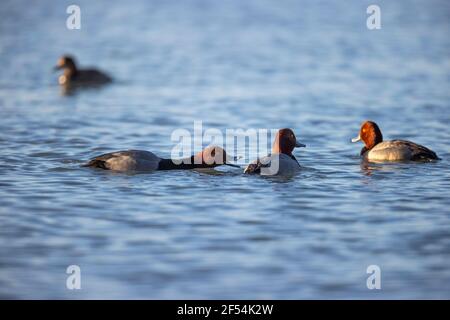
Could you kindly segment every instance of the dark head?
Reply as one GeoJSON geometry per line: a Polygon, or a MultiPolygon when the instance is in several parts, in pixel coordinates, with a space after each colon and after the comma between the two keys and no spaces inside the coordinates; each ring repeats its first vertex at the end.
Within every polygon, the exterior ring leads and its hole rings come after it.
{"type": "Polygon", "coordinates": [[[359,134],[356,138],[352,139],[352,142],[357,142],[361,140],[365,143],[365,146],[366,150],[371,150],[374,146],[383,141],[383,137],[381,131],[376,123],[371,121],[365,121],[362,125],[359,134]]]}
{"type": "Polygon", "coordinates": [[[58,59],[57,65],[53,68],[56,70],[63,69],[68,69],[72,71],[76,71],[76,66],[75,59],[72,57],[68,55],[65,55],[58,59]]]}
{"type": "Polygon", "coordinates": [[[276,154],[279,153],[283,153],[288,155],[292,155],[292,152],[295,147],[306,147],[305,145],[298,142],[293,131],[292,130],[288,128],[283,128],[285,129],[280,129],[277,134],[272,148],[272,153],[276,154]]]}

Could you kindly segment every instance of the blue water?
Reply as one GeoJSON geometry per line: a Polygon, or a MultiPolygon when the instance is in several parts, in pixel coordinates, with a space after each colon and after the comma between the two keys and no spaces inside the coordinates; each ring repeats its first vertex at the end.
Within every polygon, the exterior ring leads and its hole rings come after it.
{"type": "Polygon", "coordinates": [[[207,1],[138,1],[117,3],[76,0],[81,9],[81,30],[66,30],[66,7],[74,1],[45,1],[4,0],[0,1],[0,298],[161,298],[255,298],[309,299],[314,298],[441,298],[450,299],[450,145],[450,36],[450,1],[376,1],[381,8],[382,29],[370,31],[366,26],[366,8],[375,1],[207,1]],[[194,121],[203,121],[203,128],[293,128],[299,140],[308,147],[294,152],[304,169],[296,176],[281,180],[243,175],[239,169],[221,168],[216,170],[159,172],[148,174],[121,174],[80,168],[80,164],[99,153],[131,148],[149,150],[168,157],[175,144],[170,138],[173,130],[182,128],[192,131],[194,121]],[[358,157],[361,146],[349,143],[365,118],[378,122],[386,138],[404,138],[429,146],[443,159],[437,163],[361,165],[358,157]],[[115,83],[102,89],[79,91],[69,96],[61,95],[52,67],[63,53],[74,54],[82,66],[96,66],[115,76],[115,83]],[[81,290],[66,289],[66,267],[77,264],[81,269],[81,290]],[[375,264],[381,268],[381,290],[368,290],[366,267],[375,264]]]}

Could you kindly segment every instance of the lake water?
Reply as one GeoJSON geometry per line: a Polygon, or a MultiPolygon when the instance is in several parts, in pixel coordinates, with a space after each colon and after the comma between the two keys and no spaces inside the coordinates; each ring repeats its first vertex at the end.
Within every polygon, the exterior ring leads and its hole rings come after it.
{"type": "Polygon", "coordinates": [[[366,8],[375,1],[140,1],[116,3],[75,0],[81,9],[81,30],[66,29],[66,7],[75,1],[41,1],[35,5],[23,0],[2,0],[0,4],[0,298],[132,298],[136,299],[255,298],[294,299],[327,298],[450,298],[450,128],[450,1],[376,1],[381,8],[382,29],[370,31],[366,26],[366,8]],[[281,179],[243,175],[241,170],[227,167],[204,171],[179,171],[144,174],[120,174],[79,167],[88,158],[109,151],[134,148],[148,150],[167,158],[175,144],[170,137],[174,129],[193,130],[194,121],[203,121],[203,129],[293,128],[299,140],[308,146],[294,153],[304,169],[297,176],[281,179]],[[358,156],[362,145],[350,143],[365,118],[378,122],[386,139],[401,138],[424,144],[438,153],[442,160],[434,163],[361,165],[358,156]],[[99,90],[83,90],[69,96],[61,96],[52,67],[63,53],[74,54],[82,66],[95,66],[109,72],[117,81],[99,90]],[[81,269],[81,290],[66,289],[66,267],[77,264],[81,269]],[[378,265],[381,270],[381,290],[369,290],[366,285],[368,265],[378,265]]]}

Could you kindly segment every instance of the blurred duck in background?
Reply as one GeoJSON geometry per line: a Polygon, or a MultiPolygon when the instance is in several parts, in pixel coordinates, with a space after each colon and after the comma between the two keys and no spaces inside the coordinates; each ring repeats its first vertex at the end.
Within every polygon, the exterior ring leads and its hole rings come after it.
{"type": "Polygon", "coordinates": [[[208,146],[200,152],[192,156],[182,159],[166,159],[158,157],[152,152],[140,150],[134,150],[120,151],[104,154],[94,158],[84,165],[84,167],[90,167],[121,172],[150,172],[158,170],[184,170],[206,168],[212,168],[223,165],[241,168],[231,162],[238,158],[229,156],[223,148],[216,146],[208,146]]]}
{"type": "Polygon", "coordinates": [[[112,78],[106,74],[101,71],[94,69],[78,69],[77,65],[73,57],[68,55],[64,55],[58,60],[57,64],[54,68],[54,70],[63,70],[63,74],[59,76],[58,81],[60,85],[64,88],[83,87],[91,87],[100,86],[112,82],[112,78]]]}
{"type": "Polygon", "coordinates": [[[371,121],[365,121],[362,125],[358,136],[350,141],[354,142],[363,141],[365,145],[360,152],[361,157],[365,160],[372,161],[426,161],[437,160],[439,159],[435,152],[423,146],[407,140],[397,140],[383,141],[383,137],[381,131],[376,123],[371,121]]]}
{"type": "Polygon", "coordinates": [[[278,130],[272,149],[272,153],[262,158],[260,158],[251,163],[245,168],[244,173],[264,175],[270,176],[277,175],[292,175],[300,170],[300,166],[297,160],[292,153],[293,149],[296,147],[306,147],[305,145],[297,141],[296,137],[293,131],[288,128],[278,130]]]}

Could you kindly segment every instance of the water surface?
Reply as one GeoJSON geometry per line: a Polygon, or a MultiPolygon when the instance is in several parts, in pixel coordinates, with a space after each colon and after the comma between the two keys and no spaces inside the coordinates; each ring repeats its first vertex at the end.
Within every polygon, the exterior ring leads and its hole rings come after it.
{"type": "Polygon", "coordinates": [[[20,0],[0,2],[0,272],[0,298],[255,298],[307,299],[312,298],[450,298],[450,201],[449,197],[450,79],[450,4],[446,1],[378,1],[382,14],[382,30],[369,31],[366,27],[368,1],[135,1],[128,3],[77,1],[82,13],[82,30],[66,30],[65,25],[67,1],[39,1],[39,5],[20,0]],[[144,174],[123,174],[79,168],[81,163],[100,153],[129,148],[150,150],[162,156],[169,156],[174,144],[170,138],[174,128],[192,130],[194,121],[202,120],[204,129],[291,127],[307,148],[294,152],[304,168],[295,178],[271,179],[243,175],[239,169],[223,168],[213,171],[179,171],[144,174]],[[434,149],[443,160],[435,163],[361,165],[358,156],[361,146],[349,143],[365,118],[378,122],[386,138],[410,139],[434,149]],[[62,96],[51,69],[59,55],[71,52],[84,66],[99,66],[115,77],[115,83],[102,89],[81,91],[69,96],[62,96]],[[82,267],[82,290],[66,290],[66,267],[73,264],[82,267]],[[375,263],[382,271],[382,290],[368,290],[366,268],[375,263]]]}

